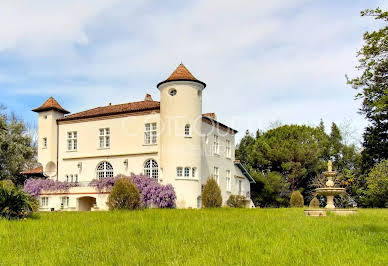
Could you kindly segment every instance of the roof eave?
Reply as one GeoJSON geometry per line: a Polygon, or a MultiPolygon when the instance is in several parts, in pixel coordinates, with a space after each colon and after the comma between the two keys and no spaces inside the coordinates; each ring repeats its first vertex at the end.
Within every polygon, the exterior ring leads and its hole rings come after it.
{"type": "Polygon", "coordinates": [[[180,81],[186,81],[195,82],[200,84],[203,85],[204,89],[206,87],[206,83],[203,82],[198,80],[186,79],[173,79],[169,80],[166,80],[161,82],[157,84],[157,88],[161,85],[169,82],[180,81]]]}
{"type": "Polygon", "coordinates": [[[237,161],[233,162],[236,164],[234,165],[237,165],[242,172],[248,179],[250,183],[256,183],[255,181],[246,169],[241,162],[237,161]]]}
{"type": "Polygon", "coordinates": [[[37,113],[46,111],[55,110],[61,113],[65,114],[69,114],[70,112],[64,109],[61,109],[53,107],[49,107],[41,108],[40,107],[30,110],[37,113]]]}

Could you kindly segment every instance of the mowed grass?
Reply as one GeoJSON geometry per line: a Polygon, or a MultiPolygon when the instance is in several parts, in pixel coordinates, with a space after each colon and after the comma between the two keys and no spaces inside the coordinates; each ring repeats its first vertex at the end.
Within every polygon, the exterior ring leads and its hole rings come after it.
{"type": "Polygon", "coordinates": [[[142,211],[63,213],[42,213],[36,218],[25,221],[12,221],[0,220],[0,264],[5,265],[23,264],[34,265],[100,265],[104,264],[147,265],[280,265],[388,265],[388,210],[362,210],[355,216],[306,217],[301,209],[224,209],[202,210],[164,210],[153,209],[142,211]]]}

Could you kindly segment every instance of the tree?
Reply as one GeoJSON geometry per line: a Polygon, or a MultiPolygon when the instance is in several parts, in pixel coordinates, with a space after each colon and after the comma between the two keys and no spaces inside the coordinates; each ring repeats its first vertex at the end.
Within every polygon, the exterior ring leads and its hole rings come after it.
{"type": "Polygon", "coordinates": [[[365,174],[376,164],[388,158],[388,24],[388,12],[377,8],[374,10],[368,9],[361,12],[361,16],[373,17],[377,20],[382,21],[386,26],[378,30],[370,32],[365,32],[363,36],[364,41],[364,45],[357,54],[359,58],[359,64],[356,68],[362,72],[358,77],[351,79],[347,78],[349,84],[358,91],[356,98],[363,100],[360,111],[370,123],[365,130],[363,137],[364,138],[363,145],[364,149],[362,152],[363,170],[365,174]]]}
{"type": "Polygon", "coordinates": [[[0,113],[0,180],[5,179],[11,180],[17,185],[22,185],[24,180],[17,179],[20,171],[32,166],[36,163],[35,158],[35,150],[32,145],[31,137],[27,133],[27,129],[23,121],[19,120],[13,115],[9,116],[4,113],[0,113]]]}
{"type": "Polygon", "coordinates": [[[141,203],[140,194],[138,190],[129,178],[119,178],[115,183],[109,196],[107,204],[108,204],[110,210],[127,209],[131,210],[140,209],[141,203]]]}
{"type": "Polygon", "coordinates": [[[388,207],[388,159],[375,165],[370,172],[366,178],[367,188],[365,194],[367,197],[368,201],[372,207],[388,207]]]}
{"type": "MultiPolygon", "coordinates": [[[[252,145],[255,141],[255,138],[250,134],[249,130],[246,130],[245,136],[241,139],[240,143],[237,145],[235,153],[236,159],[237,159],[245,163],[246,164],[248,164],[248,154],[250,153],[250,149],[252,145]]],[[[259,130],[258,130],[257,131],[258,136],[260,132],[259,130]]]]}
{"type": "Polygon", "coordinates": [[[202,195],[202,203],[205,208],[212,208],[221,207],[222,203],[222,200],[221,191],[217,183],[214,178],[209,178],[206,183],[203,190],[202,195]]]}
{"type": "Polygon", "coordinates": [[[252,177],[255,179],[256,183],[251,185],[251,196],[252,200],[256,206],[265,207],[277,207],[275,208],[283,207],[287,207],[289,203],[289,197],[290,193],[289,188],[289,183],[286,182],[285,178],[282,177],[280,173],[276,172],[269,172],[265,174],[255,171],[250,171],[252,177]]]}

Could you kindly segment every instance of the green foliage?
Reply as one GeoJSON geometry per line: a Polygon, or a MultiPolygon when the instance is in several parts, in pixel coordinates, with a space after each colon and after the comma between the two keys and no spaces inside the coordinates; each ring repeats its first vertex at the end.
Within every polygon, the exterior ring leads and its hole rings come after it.
{"type": "Polygon", "coordinates": [[[202,203],[205,208],[212,208],[221,207],[222,203],[222,200],[221,191],[217,183],[214,178],[209,178],[206,183],[203,190],[202,195],[202,203]]]}
{"type": "Polygon", "coordinates": [[[32,146],[32,139],[28,136],[26,127],[23,121],[18,120],[14,116],[10,116],[0,113],[0,179],[7,179],[11,180],[18,185],[22,185],[25,180],[19,180],[18,176],[21,171],[28,167],[33,166],[35,162],[34,158],[35,152],[32,146]]]}
{"type": "Polygon", "coordinates": [[[366,178],[367,188],[365,192],[369,203],[373,207],[388,207],[388,159],[374,166],[366,178]]]}
{"type": "Polygon", "coordinates": [[[130,180],[129,178],[119,178],[115,183],[108,198],[108,205],[110,210],[127,209],[132,210],[139,209],[141,205],[140,195],[138,190],[130,180]]]}
{"type": "Polygon", "coordinates": [[[359,58],[359,64],[356,68],[362,71],[358,77],[352,79],[348,79],[348,84],[358,91],[356,98],[363,100],[361,109],[360,110],[370,122],[364,133],[364,141],[363,143],[364,149],[362,153],[363,165],[363,170],[365,174],[374,164],[388,158],[388,81],[387,77],[388,73],[388,12],[382,10],[378,8],[374,10],[368,9],[361,12],[361,16],[373,17],[377,20],[381,21],[384,26],[378,30],[364,33],[364,45],[357,54],[359,58]]]}
{"type": "Polygon", "coordinates": [[[8,180],[3,180],[5,181],[0,181],[0,217],[3,217],[7,219],[12,219],[23,218],[29,216],[33,212],[38,210],[39,204],[36,198],[22,191],[18,188],[14,186],[12,182],[8,180]]]}
{"type": "Polygon", "coordinates": [[[251,171],[251,176],[255,179],[256,183],[251,185],[251,197],[255,205],[255,206],[266,207],[287,207],[289,203],[289,196],[290,192],[289,189],[289,185],[281,175],[277,172],[270,172],[266,174],[260,173],[262,172],[251,171]]]}
{"type": "Polygon", "coordinates": [[[296,190],[291,193],[290,204],[291,207],[303,207],[304,205],[304,200],[302,194],[301,195],[300,191],[296,190]]]}
{"type": "Polygon", "coordinates": [[[320,206],[319,200],[315,197],[310,201],[309,207],[312,208],[319,208],[320,206]]]}
{"type": "Polygon", "coordinates": [[[245,197],[241,195],[230,195],[230,196],[226,203],[227,205],[227,206],[235,208],[245,208],[249,204],[249,200],[245,197]]]}
{"type": "Polygon", "coordinates": [[[330,135],[326,133],[323,121],[316,127],[301,125],[288,125],[278,126],[265,132],[258,131],[256,138],[247,133],[238,146],[236,157],[241,160],[245,159],[244,163],[252,176],[256,179],[256,184],[251,184],[251,195],[256,206],[267,207],[277,207],[288,206],[290,191],[298,189],[302,192],[305,198],[311,198],[315,187],[312,187],[312,183],[316,176],[327,170],[327,160],[332,159],[334,168],[341,174],[341,184],[355,199],[358,184],[357,180],[360,172],[361,156],[355,145],[346,145],[342,143],[343,139],[341,132],[336,124],[332,122],[330,135]]]}

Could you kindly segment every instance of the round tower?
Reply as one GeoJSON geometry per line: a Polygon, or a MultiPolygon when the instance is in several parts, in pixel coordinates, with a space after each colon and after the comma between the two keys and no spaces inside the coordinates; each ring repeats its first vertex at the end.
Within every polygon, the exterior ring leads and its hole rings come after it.
{"type": "Polygon", "coordinates": [[[174,72],[164,81],[160,82],[157,86],[160,91],[160,115],[161,121],[159,153],[160,155],[160,166],[162,174],[163,183],[169,183],[174,186],[177,196],[177,208],[198,208],[199,197],[201,196],[201,135],[202,113],[202,90],[206,87],[205,83],[196,79],[183,64],[180,64],[174,72]]]}
{"type": "Polygon", "coordinates": [[[58,139],[58,133],[57,120],[64,117],[64,115],[70,112],[61,107],[58,102],[52,97],[50,97],[41,106],[32,110],[33,111],[39,114],[38,121],[38,162],[42,164],[43,168],[43,174],[53,179],[58,179],[57,173],[58,161],[57,163],[58,139]]]}

